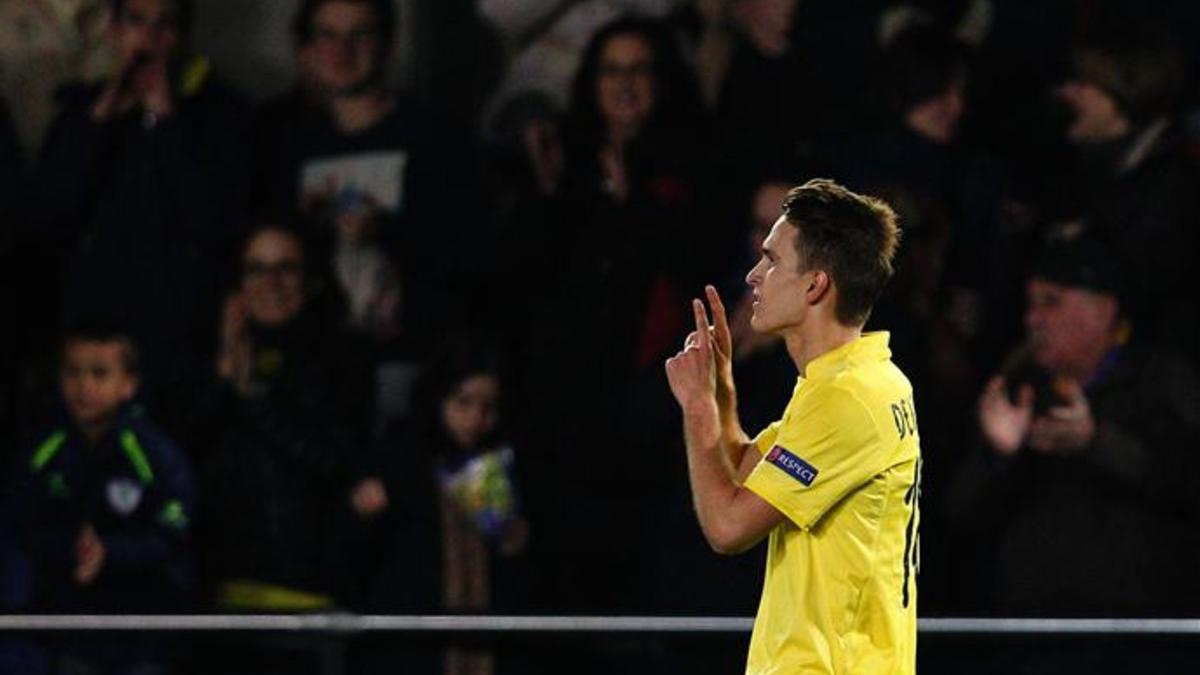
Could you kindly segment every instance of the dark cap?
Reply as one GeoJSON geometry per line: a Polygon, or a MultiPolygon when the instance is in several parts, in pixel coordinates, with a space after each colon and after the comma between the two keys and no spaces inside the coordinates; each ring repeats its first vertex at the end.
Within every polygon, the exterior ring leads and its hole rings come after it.
{"type": "Polygon", "coordinates": [[[1030,274],[1033,278],[1065,286],[1086,289],[1094,292],[1112,294],[1120,297],[1123,292],[1119,259],[1108,245],[1087,236],[1083,236],[1072,239],[1052,242],[1046,248],[1030,274]]]}

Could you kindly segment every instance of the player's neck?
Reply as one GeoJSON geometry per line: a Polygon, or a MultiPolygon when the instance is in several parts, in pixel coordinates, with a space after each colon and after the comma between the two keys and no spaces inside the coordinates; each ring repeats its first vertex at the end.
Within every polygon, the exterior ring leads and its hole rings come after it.
{"type": "Polygon", "coordinates": [[[862,331],[861,326],[847,326],[833,320],[807,322],[783,336],[790,356],[801,375],[806,375],[807,364],[819,357],[854,341],[861,337],[862,331]]]}

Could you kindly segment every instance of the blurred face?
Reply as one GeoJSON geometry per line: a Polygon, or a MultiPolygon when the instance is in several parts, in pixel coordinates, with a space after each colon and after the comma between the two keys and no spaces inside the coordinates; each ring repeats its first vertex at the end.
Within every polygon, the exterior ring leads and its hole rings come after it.
{"type": "Polygon", "coordinates": [[[759,187],[754,196],[752,206],[752,212],[751,249],[756,255],[760,253],[764,241],[770,232],[781,211],[781,206],[790,188],[786,183],[766,183],[759,187]]]}
{"type": "Polygon", "coordinates": [[[373,84],[383,59],[382,46],[378,18],[371,6],[365,3],[334,0],[321,5],[314,14],[311,41],[303,49],[306,53],[303,57],[307,72],[317,87],[337,95],[358,94],[373,84]]]}
{"type": "Polygon", "coordinates": [[[475,448],[495,429],[498,421],[499,383],[493,375],[479,374],[467,378],[442,403],[442,420],[448,436],[458,446],[464,448],[475,448]]]}
{"type": "Polygon", "coordinates": [[[1025,317],[1034,360],[1040,366],[1053,373],[1074,375],[1087,374],[1097,353],[1103,354],[1110,347],[1118,312],[1117,303],[1113,296],[1033,279],[1028,284],[1028,309],[1025,317]]]}
{"type": "Polygon", "coordinates": [[[165,61],[179,44],[178,10],[173,0],[125,0],[120,12],[114,19],[111,30],[117,57],[121,64],[129,63],[137,54],[144,54],[154,61],[165,61]]]}
{"type": "Polygon", "coordinates": [[[956,81],[939,95],[915,106],[907,113],[906,120],[909,126],[919,134],[935,143],[942,144],[950,143],[957,135],[959,124],[965,109],[964,89],[962,81],[956,81]]]}
{"type": "Polygon", "coordinates": [[[1129,132],[1129,123],[1118,107],[1116,100],[1104,90],[1091,83],[1079,81],[1065,83],[1058,91],[1058,95],[1072,111],[1073,117],[1067,133],[1070,142],[1081,144],[1100,143],[1119,139],[1129,132]]]}
{"type": "Polygon", "coordinates": [[[745,279],[753,290],[754,299],[751,326],[756,332],[780,334],[803,323],[808,313],[806,293],[812,282],[813,272],[803,271],[796,245],[799,234],[798,228],[781,216],[776,221],[762,245],[760,259],[745,279]]]}
{"type": "Polygon", "coordinates": [[[75,340],[65,345],[60,375],[61,391],[72,420],[86,431],[106,426],[112,419],[119,407],[133,398],[137,389],[138,379],[127,370],[125,363],[125,345],[121,342],[96,342],[75,340]]]}
{"type": "Polygon", "coordinates": [[[304,260],[302,248],[297,238],[285,232],[274,230],[266,230],[259,233],[247,244],[243,258],[242,292],[248,318],[257,325],[271,327],[286,324],[300,312],[305,302],[304,271],[304,260]]]}
{"type": "Polygon", "coordinates": [[[656,101],[653,53],[650,46],[640,36],[629,34],[618,34],[609,39],[601,51],[597,83],[597,100],[601,116],[611,130],[637,131],[653,111],[656,101]]]}

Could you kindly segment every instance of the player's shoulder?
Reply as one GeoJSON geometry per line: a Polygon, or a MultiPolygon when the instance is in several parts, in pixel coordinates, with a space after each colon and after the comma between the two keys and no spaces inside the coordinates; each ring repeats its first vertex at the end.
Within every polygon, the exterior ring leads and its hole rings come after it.
{"type": "Polygon", "coordinates": [[[811,424],[811,420],[819,420],[821,425],[835,429],[853,427],[871,423],[874,416],[871,411],[874,396],[851,377],[840,376],[829,380],[813,383],[796,402],[796,406],[784,420],[786,426],[811,424]]]}

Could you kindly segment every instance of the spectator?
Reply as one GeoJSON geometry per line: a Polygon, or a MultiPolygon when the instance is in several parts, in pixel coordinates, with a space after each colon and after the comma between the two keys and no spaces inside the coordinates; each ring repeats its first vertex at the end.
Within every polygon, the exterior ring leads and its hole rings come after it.
{"type": "Polygon", "coordinates": [[[385,69],[395,36],[395,11],[390,0],[307,0],[300,5],[294,24],[300,79],[290,104],[272,104],[263,136],[267,139],[260,162],[269,172],[264,190],[270,213],[287,218],[299,212],[315,241],[329,241],[335,275],[348,297],[352,323],[385,340],[398,337],[399,356],[417,359],[446,323],[464,320],[464,313],[455,311],[478,271],[473,253],[480,245],[477,234],[488,231],[480,214],[477,158],[462,134],[386,86],[385,69]]]}
{"type": "MultiPolygon", "coordinates": [[[[661,362],[681,332],[686,317],[674,310],[702,267],[701,254],[689,249],[686,233],[705,226],[695,209],[694,174],[702,156],[699,98],[674,46],[660,24],[624,18],[599,31],[589,46],[576,79],[566,137],[564,171],[553,195],[538,203],[541,211],[508,230],[513,240],[509,297],[527,297],[531,287],[548,290],[507,329],[522,338],[525,419],[538,421],[530,445],[552,453],[536,469],[547,472],[543,484],[568,491],[578,508],[570,525],[550,513],[546,517],[563,522],[564,532],[546,537],[595,570],[581,573],[607,582],[581,586],[564,574],[562,592],[588,597],[578,601],[595,607],[644,606],[652,590],[652,569],[602,543],[608,537],[622,537],[634,547],[654,547],[656,522],[635,514],[658,512],[653,504],[664,498],[668,461],[652,451],[677,437],[670,400],[661,384],[661,362]],[[612,447],[645,448],[646,456],[661,461],[634,476],[612,451],[612,447]],[[571,469],[580,454],[592,458],[587,472],[571,469]],[[611,531],[619,522],[635,522],[637,530],[611,531]],[[563,391],[575,391],[569,408],[563,407],[563,391]],[[570,476],[571,487],[556,476],[570,476]],[[579,364],[581,352],[591,356],[579,364]]],[[[565,496],[547,497],[546,506],[561,503],[565,496]]]]}
{"type": "Polygon", "coordinates": [[[1200,307],[1186,280],[1198,262],[1195,224],[1200,213],[1195,189],[1199,178],[1193,161],[1185,156],[1183,138],[1175,113],[1185,83],[1184,57],[1172,33],[1143,21],[1096,29],[1076,46],[1073,55],[1073,76],[1057,90],[1072,115],[1066,134],[1077,150],[1077,174],[1083,178],[1081,203],[1055,228],[1058,235],[1069,237],[1083,230],[1110,243],[1126,265],[1131,288],[1126,309],[1136,318],[1140,330],[1166,340],[1200,357],[1200,307]]]}
{"type": "MultiPolygon", "coordinates": [[[[979,401],[980,446],[963,464],[950,493],[949,512],[961,529],[996,537],[994,608],[1004,616],[1186,616],[1196,610],[1200,589],[1194,574],[1200,553],[1197,456],[1192,442],[1200,428],[1200,387],[1188,362],[1147,342],[1124,308],[1120,273],[1128,269],[1105,247],[1087,238],[1051,247],[1029,279],[1025,360],[1015,359],[988,383],[979,401]]],[[[1137,667],[1128,662],[1114,672],[1147,666],[1138,655],[1137,667]]],[[[1150,669],[1170,673],[1179,665],[1150,669]]]]}
{"type": "MultiPolygon", "coordinates": [[[[518,457],[505,439],[502,423],[502,396],[499,361],[495,351],[479,341],[450,340],[418,386],[416,405],[405,423],[396,427],[387,442],[379,476],[359,482],[350,496],[356,512],[362,517],[383,516],[378,532],[377,550],[364,556],[374,570],[366,608],[382,612],[451,612],[482,613],[519,604],[519,566],[528,531],[517,486],[518,457]]],[[[448,675],[493,672],[496,664],[492,652],[453,646],[444,656],[442,671],[448,675]]]]}
{"type": "Polygon", "coordinates": [[[798,4],[796,0],[717,0],[697,4],[703,14],[703,28],[697,49],[697,70],[708,101],[715,114],[723,162],[733,173],[745,171],[746,167],[764,168],[774,162],[786,162],[812,158],[818,106],[808,105],[812,95],[812,69],[792,45],[798,4]]]}
{"type": "Polygon", "coordinates": [[[227,243],[241,188],[242,109],[235,96],[213,79],[207,60],[189,53],[186,41],[190,18],[189,0],[113,0],[114,19],[109,35],[118,60],[106,83],[68,89],[37,170],[30,213],[35,226],[47,238],[68,249],[66,307],[68,316],[99,314],[113,317],[128,327],[142,350],[143,395],[149,403],[161,402],[192,365],[202,326],[216,313],[215,261],[227,243]]]}
{"type": "MultiPolygon", "coordinates": [[[[194,590],[189,535],[193,503],[190,464],[177,446],[132,403],[139,387],[138,352],[129,335],[101,324],[81,325],[67,332],[63,344],[60,384],[65,410],[49,431],[41,434],[11,476],[12,487],[4,513],[32,562],[33,577],[28,610],[46,613],[152,613],[179,609],[194,590]]],[[[55,647],[55,672],[163,673],[163,655],[149,638],[116,642],[82,637],[55,647]]]]}
{"type": "Polygon", "coordinates": [[[572,77],[577,72],[586,47],[600,28],[624,16],[661,19],[682,3],[678,0],[587,0],[576,2],[562,2],[558,0],[475,0],[476,10],[498,34],[511,57],[487,112],[492,127],[499,118],[516,117],[514,125],[522,128],[536,117],[516,113],[523,107],[528,114],[527,102],[534,99],[542,104],[537,112],[562,113],[570,103],[572,77]]]}
{"type": "Polygon", "coordinates": [[[293,231],[270,225],[253,230],[240,253],[241,283],[225,303],[215,382],[200,406],[194,437],[206,517],[199,523],[206,576],[216,584],[216,604],[227,609],[290,611],[329,608],[335,604],[344,583],[341,532],[349,515],[345,498],[350,474],[367,442],[371,423],[372,397],[368,350],[332,317],[302,243],[293,231]]]}
{"type": "Polygon", "coordinates": [[[0,0],[0,92],[10,105],[20,110],[16,130],[22,157],[29,158],[35,155],[55,114],[55,94],[63,84],[102,77],[110,65],[111,54],[105,41],[105,33],[109,23],[109,0],[71,0],[67,2],[51,2],[47,0],[0,0]]]}

